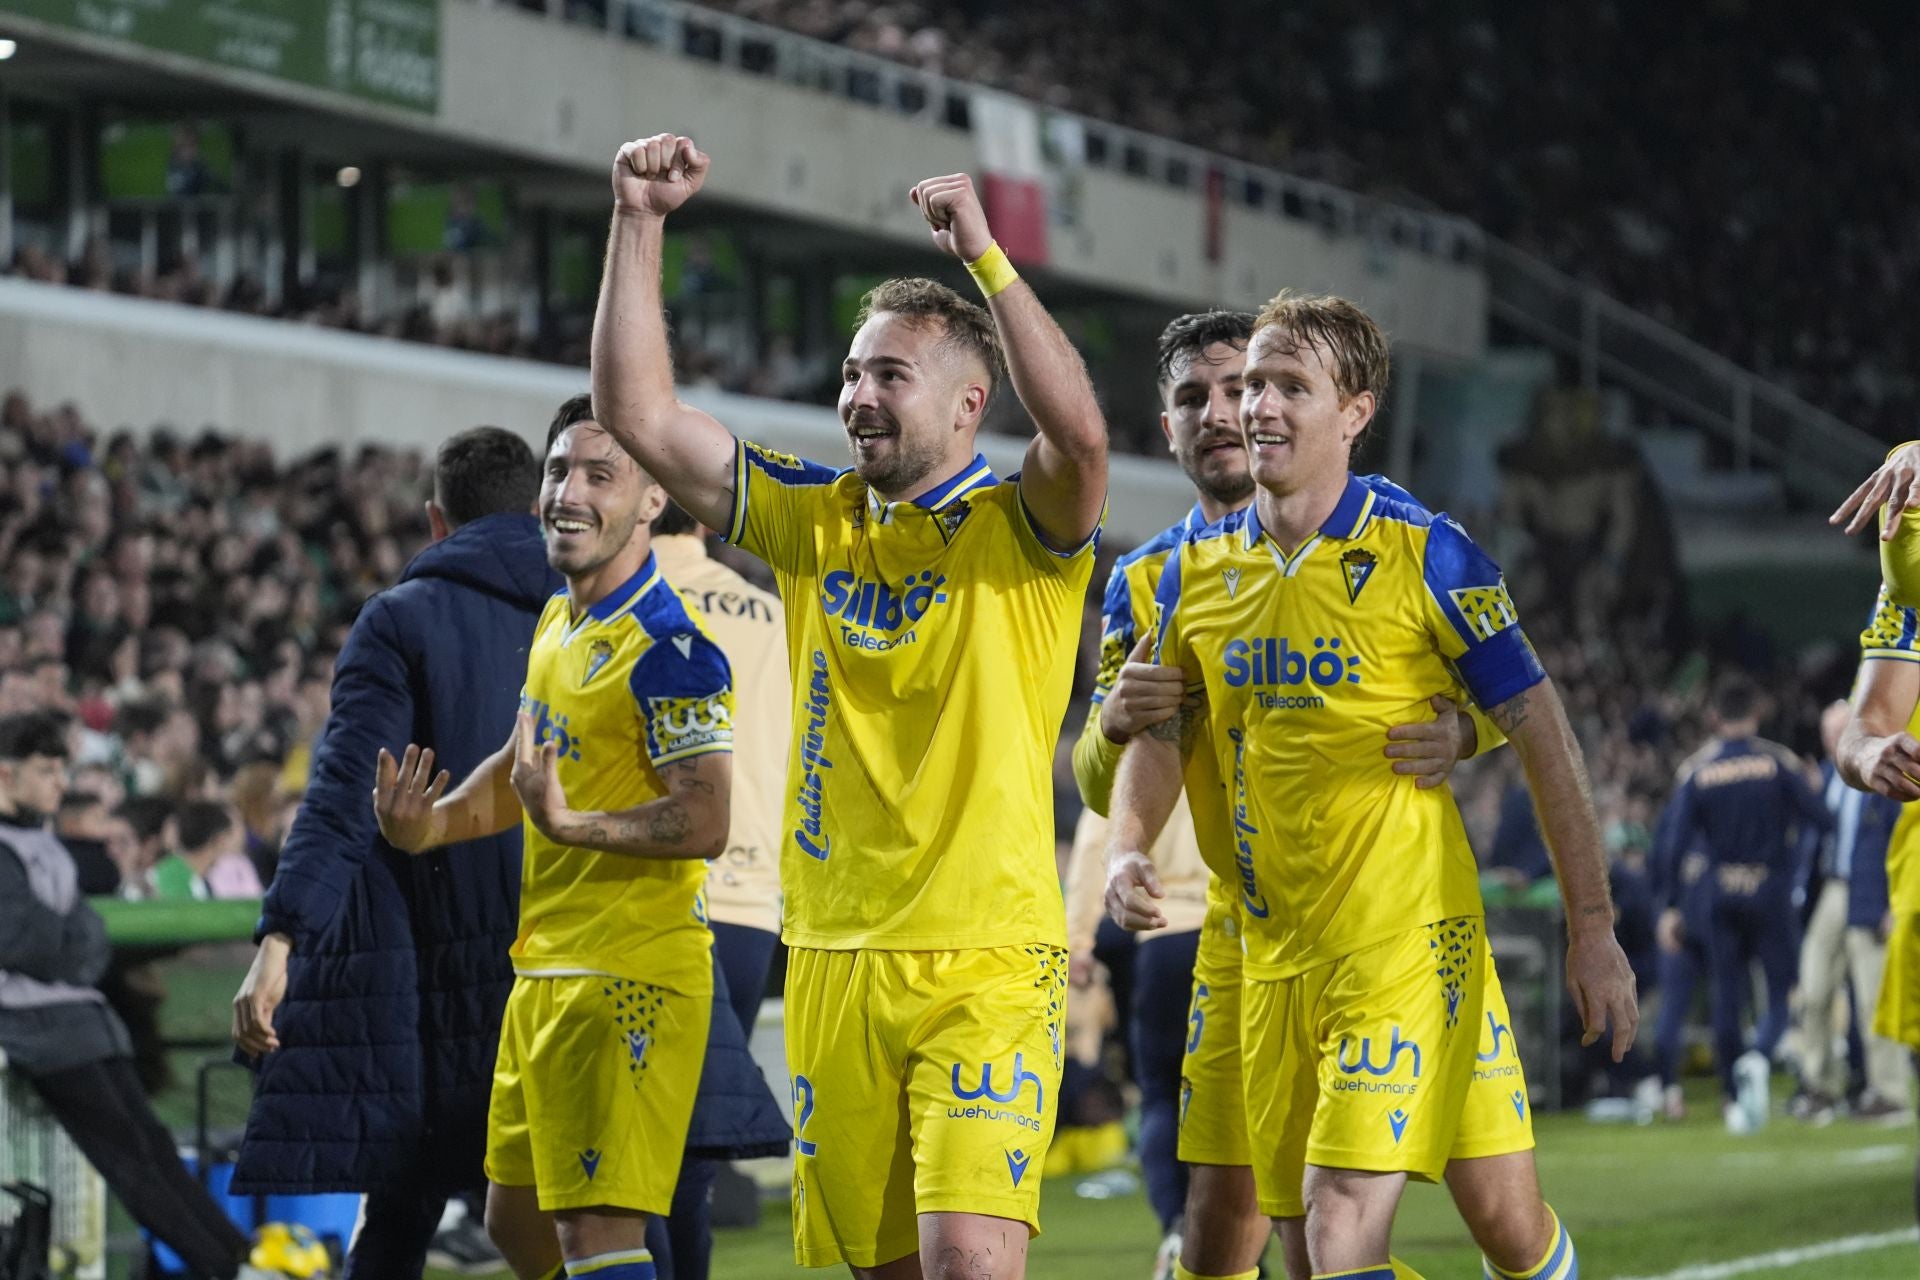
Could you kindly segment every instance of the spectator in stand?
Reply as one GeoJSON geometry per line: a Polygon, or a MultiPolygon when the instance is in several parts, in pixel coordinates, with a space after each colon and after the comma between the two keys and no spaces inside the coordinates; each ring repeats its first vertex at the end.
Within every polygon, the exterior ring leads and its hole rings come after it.
{"type": "Polygon", "coordinates": [[[129,1034],[94,985],[107,969],[111,951],[102,922],[80,892],[74,862],[45,819],[61,806],[67,761],[66,732],[58,718],[45,712],[0,718],[0,1043],[11,1069],[24,1074],[58,1121],[137,1221],[181,1256],[194,1271],[221,1280],[268,1280],[269,1273],[248,1266],[249,1242],[180,1162],[172,1136],[155,1115],[132,1065],[129,1034]]]}
{"type": "Polygon", "coordinates": [[[183,806],[172,820],[173,840],[171,850],[155,867],[152,875],[156,898],[180,900],[254,899],[262,897],[262,886],[252,863],[245,857],[243,831],[231,808],[221,803],[195,800],[183,806]]]}

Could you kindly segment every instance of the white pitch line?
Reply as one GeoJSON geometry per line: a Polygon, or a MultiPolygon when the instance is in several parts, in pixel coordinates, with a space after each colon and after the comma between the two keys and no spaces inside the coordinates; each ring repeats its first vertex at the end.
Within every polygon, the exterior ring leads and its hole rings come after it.
{"type": "Polygon", "coordinates": [[[1656,1277],[1630,1277],[1621,1280],[1721,1280],[1757,1272],[1778,1270],[1819,1259],[1871,1251],[1920,1241],[1920,1228],[1907,1228],[1902,1230],[1870,1235],[1862,1234],[1720,1262],[1689,1265],[1656,1277]]]}

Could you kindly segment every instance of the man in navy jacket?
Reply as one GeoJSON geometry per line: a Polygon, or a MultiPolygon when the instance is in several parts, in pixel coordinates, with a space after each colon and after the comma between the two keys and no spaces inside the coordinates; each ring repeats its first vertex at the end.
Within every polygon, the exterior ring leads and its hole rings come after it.
{"type": "Polygon", "coordinates": [[[431,744],[446,767],[465,773],[511,732],[535,621],[560,579],[549,569],[534,507],[540,484],[539,462],[523,439],[498,427],[478,427],[447,439],[438,452],[429,518],[434,538],[391,588],[366,602],[338,659],[329,720],[315,749],[309,786],[262,907],[259,954],[235,1002],[236,1040],[262,1064],[234,1186],[259,1191],[365,1191],[367,1216],[348,1265],[349,1276],[417,1276],[449,1193],[482,1186],[485,1123],[502,1011],[513,977],[507,951],[516,933],[521,847],[518,830],[414,858],[380,840],[370,799],[376,753],[414,741],[431,744]]]}

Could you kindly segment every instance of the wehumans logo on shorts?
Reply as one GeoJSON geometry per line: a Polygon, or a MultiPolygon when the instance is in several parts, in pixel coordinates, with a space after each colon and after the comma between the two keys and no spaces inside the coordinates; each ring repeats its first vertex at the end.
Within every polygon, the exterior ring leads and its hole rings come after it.
{"type": "Polygon", "coordinates": [[[813,650],[812,671],[806,707],[806,725],[800,740],[801,783],[797,799],[802,818],[794,831],[794,840],[803,851],[817,860],[825,861],[830,854],[831,838],[824,834],[822,821],[825,774],[834,764],[824,753],[824,734],[831,694],[827,661],[823,650],[813,650]]]}
{"type": "Polygon", "coordinates": [[[1024,1053],[1016,1053],[1013,1060],[1011,1082],[1005,1093],[993,1089],[993,1064],[989,1062],[981,1065],[979,1086],[970,1089],[962,1087],[960,1063],[951,1067],[951,1086],[954,1096],[963,1101],[973,1101],[984,1097],[998,1103],[1009,1104],[1017,1101],[1026,1085],[1030,1082],[1036,1091],[1035,1114],[1044,1114],[1044,1085],[1040,1077],[1024,1068],[1024,1053]]]}
{"type": "Polygon", "coordinates": [[[1379,1065],[1373,1064],[1371,1047],[1372,1037],[1364,1037],[1359,1042],[1357,1055],[1349,1063],[1349,1051],[1353,1044],[1352,1037],[1343,1037],[1337,1053],[1336,1064],[1341,1073],[1352,1075],[1363,1073],[1376,1077],[1385,1077],[1395,1073],[1402,1052],[1410,1051],[1412,1055],[1412,1077],[1417,1080],[1421,1074],[1421,1050],[1416,1042],[1402,1038],[1400,1029],[1396,1023],[1391,1029],[1391,1038],[1385,1049],[1383,1062],[1379,1065]]]}

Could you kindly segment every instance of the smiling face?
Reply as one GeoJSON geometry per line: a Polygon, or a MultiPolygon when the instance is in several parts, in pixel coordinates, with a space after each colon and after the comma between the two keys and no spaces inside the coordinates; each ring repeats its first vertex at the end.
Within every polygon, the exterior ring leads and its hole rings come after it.
{"type": "Polygon", "coordinates": [[[1223,341],[1206,346],[1185,362],[1170,369],[1170,380],[1163,384],[1161,424],[1173,455],[1199,492],[1212,503],[1230,508],[1243,504],[1254,491],[1239,417],[1246,351],[1243,343],[1223,341]]]}
{"type": "Polygon", "coordinates": [[[580,422],[559,433],[548,453],[539,500],[539,511],[550,565],[571,580],[591,575],[625,553],[637,530],[658,514],[665,501],[664,494],[606,432],[590,421],[580,422]]]}
{"type": "Polygon", "coordinates": [[[1376,402],[1372,391],[1362,390],[1343,398],[1336,382],[1334,362],[1319,342],[1297,336],[1278,324],[1258,329],[1248,347],[1240,414],[1253,482],[1277,496],[1286,496],[1346,474],[1353,442],[1372,418],[1376,402]]]}
{"type": "Polygon", "coordinates": [[[947,336],[945,323],[937,317],[910,317],[878,310],[858,329],[844,363],[839,408],[858,475],[890,501],[908,497],[962,468],[972,455],[974,437],[992,385],[984,364],[947,336]]]}

